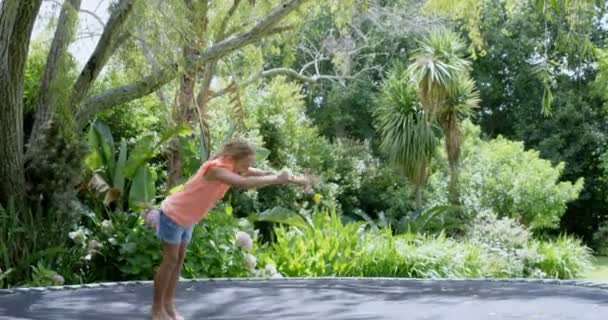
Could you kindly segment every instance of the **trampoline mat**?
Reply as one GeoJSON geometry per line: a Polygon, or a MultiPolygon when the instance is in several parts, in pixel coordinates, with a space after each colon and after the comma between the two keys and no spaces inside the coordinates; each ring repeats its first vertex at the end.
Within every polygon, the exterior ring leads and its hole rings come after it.
{"type": "MultiPolygon", "coordinates": [[[[452,319],[459,320],[488,319],[605,319],[608,314],[608,290],[578,286],[516,282],[368,279],[328,279],[292,280],[229,280],[190,282],[180,282],[175,302],[185,319],[323,319],[348,320],[365,319],[452,319]]],[[[0,293],[0,319],[59,319],[66,320],[77,319],[96,320],[119,319],[150,319],[150,304],[152,296],[152,287],[150,283],[141,283],[108,287],[0,293]]]]}

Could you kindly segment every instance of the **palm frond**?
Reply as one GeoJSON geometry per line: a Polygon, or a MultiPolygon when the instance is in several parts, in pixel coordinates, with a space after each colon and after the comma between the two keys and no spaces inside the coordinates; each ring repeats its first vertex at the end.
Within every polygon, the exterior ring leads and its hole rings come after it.
{"type": "Polygon", "coordinates": [[[420,43],[420,47],[414,53],[411,59],[411,63],[408,69],[409,76],[416,85],[418,89],[418,94],[424,107],[428,112],[433,113],[437,111],[445,102],[449,95],[449,89],[459,77],[470,69],[470,62],[464,58],[466,46],[457,34],[452,31],[444,29],[437,29],[430,32],[420,43]]]}
{"type": "Polygon", "coordinates": [[[453,113],[460,119],[470,116],[473,112],[474,109],[478,108],[481,101],[478,89],[477,90],[475,81],[468,75],[464,75],[457,78],[448,89],[448,100],[444,109],[444,112],[448,112],[453,113]]]}

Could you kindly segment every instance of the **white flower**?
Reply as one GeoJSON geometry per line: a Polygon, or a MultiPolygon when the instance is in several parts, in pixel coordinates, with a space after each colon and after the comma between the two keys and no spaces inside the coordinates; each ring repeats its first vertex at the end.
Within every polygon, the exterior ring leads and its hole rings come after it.
{"type": "Polygon", "coordinates": [[[107,240],[113,245],[116,245],[117,244],[117,240],[114,238],[112,237],[107,240]]]}
{"type": "Polygon", "coordinates": [[[273,275],[277,274],[277,270],[275,266],[271,264],[267,264],[264,270],[266,274],[270,276],[275,276],[273,275]]]}
{"type": "Polygon", "coordinates": [[[253,247],[253,243],[252,239],[247,232],[239,231],[236,236],[237,244],[240,248],[246,251],[250,251],[253,247]]]}
{"type": "Polygon", "coordinates": [[[101,248],[102,245],[96,240],[91,240],[88,244],[88,249],[90,250],[94,250],[100,248],[101,248]]]}
{"type": "Polygon", "coordinates": [[[256,257],[250,254],[246,254],[245,257],[245,261],[247,265],[250,270],[254,270],[257,264],[257,260],[256,257]]]}
{"type": "Polygon", "coordinates": [[[103,232],[107,233],[111,233],[113,226],[111,221],[109,220],[104,220],[101,224],[101,228],[103,232]]]}
{"type": "Polygon", "coordinates": [[[75,231],[69,233],[69,237],[77,244],[81,245],[81,244],[85,243],[86,239],[86,236],[83,228],[81,227],[75,231]]]}

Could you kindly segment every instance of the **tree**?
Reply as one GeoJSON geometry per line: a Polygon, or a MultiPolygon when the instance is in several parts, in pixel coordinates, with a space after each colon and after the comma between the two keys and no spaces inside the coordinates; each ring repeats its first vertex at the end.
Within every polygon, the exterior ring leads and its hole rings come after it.
{"type": "MultiPolygon", "coordinates": [[[[232,118],[232,135],[244,131],[244,117],[241,93],[247,86],[262,83],[264,79],[284,74],[296,80],[312,84],[321,81],[331,81],[342,82],[356,78],[358,74],[351,75],[346,73],[325,73],[317,67],[320,63],[331,60],[332,52],[305,57],[302,66],[296,68],[285,66],[282,61],[273,64],[268,52],[278,52],[285,56],[291,56],[295,50],[307,50],[306,46],[301,45],[292,37],[288,39],[278,34],[274,37],[261,41],[237,54],[215,59],[201,66],[197,66],[186,58],[195,48],[204,48],[210,44],[224,40],[245,24],[265,6],[257,4],[253,6],[244,1],[237,0],[220,7],[209,5],[206,1],[189,0],[183,2],[184,19],[188,22],[183,27],[185,35],[177,35],[183,37],[182,56],[183,70],[173,103],[165,96],[162,100],[173,108],[169,122],[177,124],[195,123],[200,129],[203,160],[212,152],[211,136],[206,115],[212,106],[211,101],[224,95],[230,96],[230,103],[233,107],[232,118]],[[212,87],[212,82],[219,83],[224,88],[212,87]]],[[[299,35],[298,24],[323,12],[333,12],[336,17],[348,17],[348,13],[342,12],[337,13],[338,9],[345,9],[344,1],[307,6],[306,14],[296,19],[291,18],[286,28],[292,29],[299,35]]],[[[174,139],[167,153],[169,171],[168,188],[182,181],[182,160],[179,139],[174,139]]],[[[153,65],[159,64],[169,50],[153,52],[147,42],[154,42],[159,37],[144,30],[140,30],[141,36],[137,43],[144,53],[148,62],[153,65]]],[[[361,46],[357,43],[360,37],[354,37],[355,45],[351,50],[354,55],[361,46]]],[[[168,48],[174,47],[169,39],[164,45],[168,48]]],[[[155,19],[149,15],[148,19],[155,19]]]]}
{"type": "Polygon", "coordinates": [[[483,57],[489,47],[484,43],[482,23],[485,11],[492,8],[504,8],[504,15],[499,19],[507,20],[531,9],[533,10],[536,17],[542,19],[543,40],[539,45],[537,53],[541,56],[537,59],[537,67],[534,72],[543,86],[541,105],[543,114],[550,115],[553,98],[552,87],[556,74],[555,70],[565,66],[562,60],[551,59],[551,55],[554,51],[569,52],[568,63],[572,63],[572,59],[586,60],[593,57],[595,47],[591,37],[595,27],[593,19],[600,16],[605,1],[599,0],[565,1],[541,0],[530,1],[524,0],[465,0],[461,1],[445,0],[427,0],[425,10],[430,13],[447,15],[458,21],[472,42],[471,51],[475,58],[477,51],[483,57]]]}
{"type": "Polygon", "coordinates": [[[446,20],[435,16],[426,16],[421,13],[424,2],[413,0],[389,0],[387,1],[370,1],[367,9],[355,12],[348,28],[338,28],[335,13],[328,12],[308,21],[303,25],[302,32],[307,50],[300,51],[293,60],[293,67],[297,69],[304,65],[306,60],[319,53],[324,54],[335,51],[339,51],[340,63],[319,63],[318,67],[324,73],[333,74],[336,70],[349,69],[352,74],[358,74],[366,69],[365,73],[355,81],[346,82],[345,87],[340,83],[326,81],[307,87],[308,99],[307,112],[324,135],[330,138],[347,138],[372,141],[376,152],[378,147],[375,140],[373,118],[371,114],[373,104],[373,98],[379,91],[384,79],[386,70],[393,60],[403,59],[406,54],[416,47],[416,43],[413,39],[427,32],[431,28],[442,24],[446,20]],[[345,50],[353,40],[363,43],[352,50],[345,50]],[[353,55],[348,52],[357,51],[357,55],[353,55]]]}
{"type": "Polygon", "coordinates": [[[458,205],[458,163],[462,139],[461,134],[460,121],[471,114],[473,109],[479,105],[479,99],[474,80],[470,79],[469,72],[470,62],[463,58],[463,50],[465,46],[457,34],[448,30],[439,29],[433,31],[423,40],[419,49],[415,51],[409,70],[412,80],[415,84],[418,96],[426,114],[441,127],[446,141],[446,148],[450,170],[450,202],[454,205],[458,205]]]}
{"type": "MultiPolygon", "coordinates": [[[[601,51],[596,49],[605,46],[605,30],[599,22],[591,23],[587,18],[580,20],[579,30],[590,29],[588,37],[596,48],[593,58],[583,55],[583,46],[569,45],[555,41],[546,41],[548,32],[550,39],[557,39],[568,27],[559,14],[555,14],[545,30],[545,15],[539,15],[534,3],[520,4],[515,11],[502,1],[491,0],[479,6],[479,34],[482,46],[472,64],[472,74],[478,84],[483,103],[475,114],[475,122],[481,125],[484,135],[492,138],[501,135],[513,140],[524,141],[526,149],[537,149],[543,158],[551,160],[554,165],[564,161],[566,165],[561,179],[573,181],[584,177],[584,187],[579,198],[567,204],[568,208],[561,221],[561,230],[574,233],[588,240],[601,221],[608,216],[606,201],[607,184],[603,183],[600,156],[606,148],[606,116],[600,97],[605,88],[599,86],[596,91],[593,83],[606,83],[601,78],[601,51]],[[548,60],[560,62],[552,67],[552,114],[549,118],[539,116],[544,88],[542,80],[534,75],[540,61],[539,50],[549,44],[548,60]]],[[[607,11],[598,8],[597,16],[601,16],[607,11]]],[[[464,35],[470,35],[468,28],[464,28],[464,35]]]]}
{"type": "Polygon", "coordinates": [[[408,74],[400,65],[396,65],[390,73],[383,85],[378,105],[374,112],[375,123],[381,137],[380,149],[388,155],[391,162],[416,186],[416,210],[422,210],[422,190],[428,175],[428,165],[438,145],[438,140],[434,131],[432,120],[424,111],[418,100],[415,87],[410,83],[408,74]]]}
{"type": "MultiPolygon", "coordinates": [[[[42,0],[5,0],[0,5],[0,55],[2,62],[0,69],[0,204],[6,204],[9,197],[14,197],[22,204],[27,195],[26,160],[33,163],[30,167],[37,167],[36,158],[31,156],[44,151],[45,140],[54,138],[43,134],[44,128],[52,125],[63,126],[62,131],[79,132],[99,112],[120,104],[131,101],[154,92],[177,77],[181,73],[178,61],[168,62],[144,77],[133,82],[96,93],[92,89],[102,70],[112,56],[132,34],[125,27],[133,16],[135,7],[140,8],[146,6],[139,0],[120,0],[111,5],[111,13],[95,49],[65,97],[59,96],[66,93],[58,90],[42,90],[32,134],[26,138],[23,129],[23,75],[33,26],[42,0]],[[58,108],[65,110],[65,119],[61,124],[54,120],[58,108]]],[[[279,24],[307,0],[286,0],[271,8],[273,1],[263,1],[260,18],[235,27],[233,33],[228,33],[205,48],[193,48],[182,56],[189,67],[196,69],[223,57],[263,38],[288,30],[287,26],[279,24]]],[[[67,54],[65,49],[72,40],[74,28],[78,20],[76,13],[80,5],[79,0],[70,0],[63,3],[40,87],[50,88],[61,79],[61,66],[67,54]]]]}

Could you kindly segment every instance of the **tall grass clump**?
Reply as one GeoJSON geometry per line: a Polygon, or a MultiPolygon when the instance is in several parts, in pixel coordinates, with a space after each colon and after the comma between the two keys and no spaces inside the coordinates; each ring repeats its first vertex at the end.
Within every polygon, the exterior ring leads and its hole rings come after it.
{"type": "Polygon", "coordinates": [[[280,226],[275,229],[275,241],[260,253],[261,260],[275,265],[280,272],[287,276],[348,276],[352,274],[356,264],[358,255],[359,240],[363,235],[363,223],[357,223],[343,224],[340,217],[334,210],[328,213],[313,215],[311,225],[307,227],[290,227],[280,226]]]}
{"type": "Polygon", "coordinates": [[[278,271],[287,276],[342,276],[375,277],[440,278],[502,278],[525,277],[570,279],[578,277],[588,270],[591,258],[590,251],[580,241],[564,235],[553,241],[531,239],[528,230],[512,219],[498,219],[492,214],[481,214],[466,237],[458,239],[448,237],[443,234],[435,235],[405,234],[395,236],[389,228],[373,231],[367,230],[362,223],[344,224],[335,212],[327,213],[320,212],[313,215],[312,222],[309,226],[277,226],[275,241],[260,250],[261,262],[276,265],[278,271]]]}
{"type": "Polygon", "coordinates": [[[592,268],[592,261],[593,257],[590,249],[583,245],[580,240],[569,236],[561,235],[556,240],[550,241],[543,240],[535,242],[530,245],[531,251],[536,252],[535,259],[529,259],[527,262],[527,268],[531,271],[529,276],[535,276],[535,273],[540,273],[541,277],[551,278],[568,279],[579,278],[592,268]]]}

